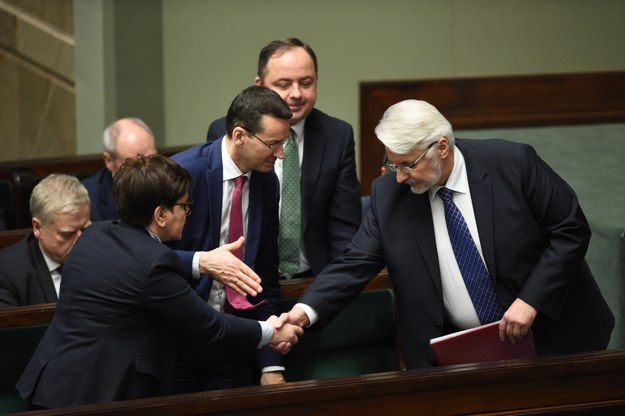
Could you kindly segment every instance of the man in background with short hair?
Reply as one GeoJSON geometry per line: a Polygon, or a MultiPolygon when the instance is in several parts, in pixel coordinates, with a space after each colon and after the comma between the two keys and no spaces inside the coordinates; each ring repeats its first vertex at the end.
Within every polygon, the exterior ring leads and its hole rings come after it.
{"type": "MultiPolygon", "coordinates": [[[[291,121],[292,141],[296,146],[285,146],[284,161],[276,160],[275,171],[280,181],[281,189],[280,271],[283,278],[316,276],[330,261],[338,256],[351,240],[361,223],[361,205],[360,184],[357,177],[355,157],[355,145],[352,126],[315,108],[317,97],[318,69],[317,57],[309,45],[296,38],[271,41],[260,51],[255,84],[271,88],[286,101],[293,114],[291,121]],[[291,200],[299,201],[299,207],[289,204],[285,210],[285,199],[290,199],[285,189],[285,184],[295,186],[300,195],[291,197],[291,200]],[[296,173],[286,168],[295,156],[296,173]],[[293,231],[287,232],[286,223],[291,221],[293,231]]],[[[209,126],[207,142],[225,136],[225,119],[218,119],[209,126]]]]}
{"type": "Polygon", "coordinates": [[[150,156],[157,153],[154,135],[148,125],[140,119],[135,117],[130,117],[117,120],[107,127],[103,134],[103,159],[105,167],[95,174],[83,180],[83,185],[87,188],[91,202],[91,221],[118,219],[112,193],[113,176],[126,159],[140,155],[150,156]]]}
{"type": "Polygon", "coordinates": [[[90,203],[87,191],[76,177],[62,174],[51,174],[36,185],[31,194],[30,203],[33,231],[17,243],[0,250],[0,308],[57,302],[61,280],[61,268],[69,252],[82,232],[90,223],[90,203]]]}

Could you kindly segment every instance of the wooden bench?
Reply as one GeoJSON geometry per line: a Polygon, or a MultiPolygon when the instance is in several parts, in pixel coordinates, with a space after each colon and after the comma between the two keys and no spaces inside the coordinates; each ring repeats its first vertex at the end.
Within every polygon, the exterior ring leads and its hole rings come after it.
{"type": "MultiPolygon", "coordinates": [[[[4,210],[9,229],[30,227],[31,221],[29,209],[30,195],[34,186],[43,178],[52,173],[63,173],[76,176],[81,180],[99,171],[104,165],[101,153],[87,155],[47,158],[6,162],[0,162],[0,204],[4,210]]],[[[161,154],[170,156],[188,147],[188,146],[167,147],[160,150],[161,154]]]]}
{"type": "Polygon", "coordinates": [[[381,174],[379,169],[384,152],[384,148],[375,135],[374,130],[386,109],[397,102],[408,99],[418,99],[427,101],[436,107],[450,122],[454,129],[486,129],[491,128],[616,123],[625,122],[625,71],[610,72],[457,78],[439,79],[421,79],[390,81],[369,81],[360,83],[360,158],[362,194],[369,195],[371,182],[381,174]]]}
{"type": "MultiPolygon", "coordinates": [[[[293,380],[317,379],[389,371],[403,368],[401,356],[398,350],[394,301],[389,278],[386,273],[382,273],[371,281],[367,287],[350,306],[323,330],[307,332],[301,339],[296,348],[286,356],[286,379],[293,380]]],[[[0,310],[0,356],[4,358],[0,362],[0,413],[24,410],[26,405],[18,396],[13,386],[21,374],[54,314],[55,304],[44,304],[0,310]]],[[[293,279],[282,282],[283,311],[288,310],[312,279],[293,279]]]]}
{"type": "Polygon", "coordinates": [[[456,366],[417,370],[397,371],[366,375],[294,382],[278,385],[252,387],[77,406],[77,407],[37,411],[27,414],[35,416],[72,415],[92,415],[140,416],[157,415],[183,416],[199,415],[258,416],[296,415],[335,416],[390,415],[397,416],[428,415],[543,415],[578,416],[587,415],[622,416],[625,411],[625,350],[614,350],[593,353],[456,366]]]}
{"type": "Polygon", "coordinates": [[[6,309],[0,309],[0,358],[0,405],[0,414],[15,411],[23,410],[27,407],[15,391],[14,386],[38,344],[54,314],[55,304],[44,304],[6,309]]]}
{"type": "Polygon", "coordinates": [[[21,228],[19,229],[4,230],[0,231],[0,249],[1,249],[16,243],[27,235],[32,231],[32,228],[21,228]]]}

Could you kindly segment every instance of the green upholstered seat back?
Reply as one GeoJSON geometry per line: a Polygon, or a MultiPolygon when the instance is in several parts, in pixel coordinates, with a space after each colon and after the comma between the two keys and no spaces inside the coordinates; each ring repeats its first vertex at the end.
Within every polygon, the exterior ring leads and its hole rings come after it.
{"type": "Polygon", "coordinates": [[[0,414],[8,413],[27,410],[27,406],[25,402],[20,399],[14,387],[31,357],[39,342],[48,326],[48,324],[42,325],[26,326],[20,327],[0,328],[0,366],[0,414]]]}
{"type": "MultiPolygon", "coordinates": [[[[398,361],[396,354],[396,319],[393,293],[390,288],[362,292],[350,305],[325,327],[319,330],[308,329],[295,347],[285,357],[286,368],[285,377],[288,381],[315,379],[363,374],[396,370],[398,361]]],[[[284,299],[282,304],[285,311],[290,309],[296,301],[295,299],[284,299]]]]}

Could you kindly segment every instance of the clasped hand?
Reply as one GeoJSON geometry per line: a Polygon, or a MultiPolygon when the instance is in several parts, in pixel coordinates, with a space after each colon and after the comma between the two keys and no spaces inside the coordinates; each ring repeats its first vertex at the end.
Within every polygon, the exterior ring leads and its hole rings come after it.
{"type": "Polygon", "coordinates": [[[301,327],[287,323],[282,323],[277,316],[273,315],[266,321],[273,326],[273,336],[268,346],[275,351],[284,354],[288,353],[293,345],[297,344],[299,336],[303,335],[303,330],[301,327]]]}

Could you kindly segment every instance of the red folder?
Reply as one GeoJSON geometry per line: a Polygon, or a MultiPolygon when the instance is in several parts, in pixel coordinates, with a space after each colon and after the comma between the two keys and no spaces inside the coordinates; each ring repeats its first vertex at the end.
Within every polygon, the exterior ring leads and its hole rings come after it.
{"type": "Polygon", "coordinates": [[[504,342],[499,339],[498,327],[499,321],[431,339],[430,346],[434,353],[437,366],[480,362],[522,358],[531,358],[537,356],[531,332],[526,335],[523,339],[513,344],[507,338],[504,342]]]}

